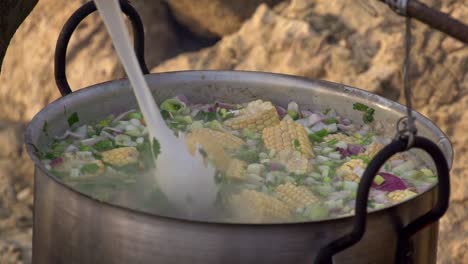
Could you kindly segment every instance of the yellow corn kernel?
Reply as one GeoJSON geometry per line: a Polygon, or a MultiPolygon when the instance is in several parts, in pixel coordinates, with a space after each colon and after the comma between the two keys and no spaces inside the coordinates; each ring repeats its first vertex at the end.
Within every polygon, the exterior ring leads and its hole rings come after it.
{"type": "Polygon", "coordinates": [[[346,134],[339,133],[335,133],[337,134],[330,134],[324,137],[324,142],[327,142],[335,139],[339,141],[342,141],[348,144],[352,144],[356,141],[355,140],[353,137],[345,135],[346,134]]]}
{"type": "Polygon", "coordinates": [[[241,180],[245,179],[246,175],[246,173],[247,163],[241,160],[237,159],[232,159],[231,162],[230,162],[226,172],[226,176],[232,179],[241,180]]]}
{"type": "Polygon", "coordinates": [[[213,161],[216,167],[224,171],[226,171],[228,168],[232,158],[228,155],[227,151],[240,149],[245,143],[243,140],[233,135],[228,133],[207,128],[201,128],[195,129],[187,136],[187,142],[190,152],[194,155],[198,145],[200,145],[207,154],[209,158],[213,161]]]}
{"type": "Polygon", "coordinates": [[[263,130],[262,136],[265,146],[270,150],[274,150],[278,151],[285,150],[298,150],[308,159],[313,156],[312,147],[310,141],[309,141],[307,132],[303,126],[293,121],[288,119],[283,119],[279,124],[272,127],[268,127],[263,130]]]}
{"type": "Polygon", "coordinates": [[[299,174],[305,174],[309,172],[310,171],[310,167],[308,159],[300,152],[295,150],[289,150],[285,149],[287,150],[282,150],[278,152],[275,156],[273,160],[278,162],[286,166],[287,170],[292,173],[299,174]]]}
{"type": "Polygon", "coordinates": [[[351,159],[343,164],[337,169],[336,174],[346,180],[352,181],[359,182],[360,178],[360,176],[356,174],[353,170],[358,167],[360,167],[364,169],[366,166],[362,160],[360,159],[351,159]]]}
{"type": "Polygon", "coordinates": [[[102,155],[102,160],[106,163],[116,166],[123,166],[131,164],[134,164],[138,162],[139,153],[137,149],[134,147],[122,147],[110,150],[101,153],[102,155]]]}
{"type": "Polygon", "coordinates": [[[388,193],[387,196],[391,201],[395,203],[400,202],[416,195],[418,194],[414,192],[407,189],[403,190],[398,190],[388,193]]]}
{"type": "Polygon", "coordinates": [[[379,151],[383,149],[384,145],[380,143],[372,143],[372,144],[368,146],[368,147],[364,153],[368,158],[372,159],[379,151]]]}
{"type": "Polygon", "coordinates": [[[287,205],[290,210],[294,210],[299,207],[305,207],[312,204],[319,202],[319,198],[316,196],[304,186],[298,186],[289,182],[288,183],[282,184],[277,187],[276,188],[277,197],[287,205]]]}
{"type": "Polygon", "coordinates": [[[236,220],[247,222],[259,223],[264,222],[281,222],[289,220],[292,220],[292,216],[286,204],[272,196],[253,190],[244,190],[237,194],[229,198],[229,205],[236,220]]]}
{"type": "Polygon", "coordinates": [[[248,129],[254,132],[261,132],[265,127],[269,127],[278,124],[280,121],[279,116],[274,106],[271,102],[259,100],[249,102],[244,109],[241,109],[239,115],[233,118],[229,119],[224,122],[225,125],[233,129],[239,130],[244,129],[248,129]]]}

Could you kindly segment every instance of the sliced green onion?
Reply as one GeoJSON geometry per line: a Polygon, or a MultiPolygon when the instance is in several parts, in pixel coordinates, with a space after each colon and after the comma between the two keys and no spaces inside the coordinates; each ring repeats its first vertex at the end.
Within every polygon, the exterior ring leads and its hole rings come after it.
{"type": "Polygon", "coordinates": [[[77,112],[72,113],[70,116],[69,116],[67,120],[70,127],[74,125],[75,123],[79,122],[79,118],[77,112]]]}

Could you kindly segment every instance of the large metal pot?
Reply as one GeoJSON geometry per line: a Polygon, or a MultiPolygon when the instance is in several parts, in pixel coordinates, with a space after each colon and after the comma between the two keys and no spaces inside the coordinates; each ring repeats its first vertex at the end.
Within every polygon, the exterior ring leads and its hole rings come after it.
{"type": "MultiPolygon", "coordinates": [[[[127,80],[104,83],[80,90],[57,100],[49,105],[34,117],[25,133],[29,154],[36,164],[33,248],[33,263],[264,263],[310,263],[320,248],[335,239],[348,233],[353,223],[352,217],[324,221],[292,224],[226,224],[188,221],[152,215],[100,202],[71,189],[48,173],[35,154],[33,145],[40,148],[52,139],[42,133],[44,122],[48,123],[51,136],[65,132],[67,123],[64,108],[68,113],[79,112],[80,122],[85,123],[138,106],[127,80]]],[[[376,109],[376,119],[384,121],[391,136],[394,132],[394,125],[404,113],[405,108],[401,105],[365,91],[339,84],[270,73],[217,71],[191,71],[147,75],[146,79],[158,101],[182,93],[195,102],[206,103],[216,100],[242,102],[260,98],[284,105],[293,100],[307,107],[334,108],[342,115],[354,120],[360,120],[359,112],[350,111],[354,102],[362,102],[370,105],[376,109]]],[[[336,255],[334,263],[394,263],[398,232],[404,226],[430,210],[436,202],[437,190],[433,188],[413,199],[386,209],[369,213],[366,232],[362,240],[354,246],[336,255]]],[[[434,223],[413,237],[413,263],[436,263],[438,223],[434,223]]],[[[415,112],[420,134],[436,142],[443,152],[450,165],[452,160],[452,147],[446,137],[430,120],[415,112]]]]}

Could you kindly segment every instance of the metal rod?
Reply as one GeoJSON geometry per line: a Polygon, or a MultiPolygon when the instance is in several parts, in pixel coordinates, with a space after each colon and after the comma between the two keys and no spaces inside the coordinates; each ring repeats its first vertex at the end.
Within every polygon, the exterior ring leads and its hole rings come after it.
{"type": "Polygon", "coordinates": [[[405,1],[397,0],[380,0],[388,5],[399,14],[408,16],[428,25],[431,27],[449,35],[467,44],[468,44],[468,26],[461,22],[453,18],[447,14],[433,9],[422,3],[416,0],[409,0],[405,1]]]}

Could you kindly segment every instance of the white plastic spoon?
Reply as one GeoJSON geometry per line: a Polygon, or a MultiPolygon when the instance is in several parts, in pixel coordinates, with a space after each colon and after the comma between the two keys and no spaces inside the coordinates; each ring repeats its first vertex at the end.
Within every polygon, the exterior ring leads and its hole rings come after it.
{"type": "Polygon", "coordinates": [[[176,136],[167,126],[144,78],[143,74],[131,45],[128,31],[124,24],[118,0],[96,0],[94,1],[112,39],[115,48],[132,86],[139,105],[148,127],[150,137],[159,140],[161,152],[156,161],[156,169],[155,176],[160,187],[171,203],[175,205],[179,210],[183,210],[186,216],[194,219],[203,219],[207,217],[207,212],[212,212],[216,198],[217,188],[215,181],[215,170],[212,166],[204,164],[202,155],[197,153],[193,157],[189,152],[183,135],[176,136]]]}

